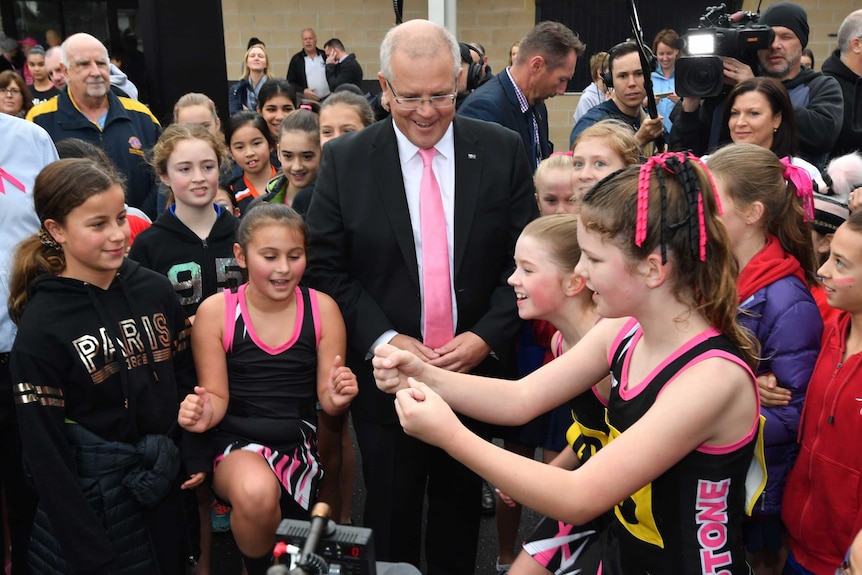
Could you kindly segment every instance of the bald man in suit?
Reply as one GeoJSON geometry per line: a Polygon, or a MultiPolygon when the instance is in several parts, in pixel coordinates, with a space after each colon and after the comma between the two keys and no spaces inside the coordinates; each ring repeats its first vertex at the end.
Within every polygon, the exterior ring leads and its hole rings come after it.
{"type": "Polygon", "coordinates": [[[389,342],[446,369],[500,376],[516,376],[513,347],[520,324],[514,293],[505,281],[513,269],[514,245],[521,230],[537,213],[529,167],[521,139],[516,133],[490,123],[455,116],[454,102],[460,68],[458,42],[443,28],[425,20],[412,20],[389,31],[382,44],[378,79],[391,104],[391,118],[326,144],[316,188],[307,217],[310,234],[307,277],[310,285],[334,297],[342,309],[348,332],[347,362],[358,375],[361,389],[351,408],[360,449],[367,492],[365,524],[373,528],[378,559],[420,564],[423,501],[427,490],[428,506],[425,555],[429,574],[465,575],[474,573],[480,514],[481,479],[442,451],[403,434],[391,398],[375,388],[370,360],[375,345],[389,342]],[[421,155],[433,148],[431,164],[445,213],[445,229],[439,228],[448,245],[451,310],[450,337],[443,343],[431,344],[425,340],[426,321],[420,201],[426,168],[421,155]]]}

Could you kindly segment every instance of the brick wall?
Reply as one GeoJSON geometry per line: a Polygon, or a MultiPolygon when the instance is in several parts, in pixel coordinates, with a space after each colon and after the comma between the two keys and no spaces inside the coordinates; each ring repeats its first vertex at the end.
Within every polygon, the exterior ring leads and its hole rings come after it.
{"type": "MultiPolygon", "coordinates": [[[[395,22],[392,3],[387,0],[296,0],[289,2],[278,0],[222,0],[228,78],[235,79],[239,76],[247,40],[252,36],[260,38],[266,45],[274,73],[279,76],[285,75],[290,56],[301,49],[301,29],[308,27],[315,28],[320,47],[331,37],[338,37],[349,51],[355,52],[364,70],[366,79],[373,79],[379,69],[379,45],[385,33],[395,22]]],[[[507,62],[509,46],[533,26],[535,15],[532,0],[460,0],[457,17],[460,39],[479,42],[486,46],[493,70],[500,70],[507,62]]],[[[426,17],[426,10],[415,10],[424,3],[410,0],[403,16],[405,20],[426,17]]]]}
{"type": "MultiPolygon", "coordinates": [[[[849,13],[862,7],[859,0],[806,0],[800,4],[805,7],[808,14],[810,30],[808,46],[815,55],[815,69],[819,70],[823,62],[837,47],[837,38],[829,34],[836,34],[840,25],[849,13]]],[[[754,9],[756,3],[749,0],[745,3],[747,9],[754,9]],[[749,3],[754,7],[748,7],[749,3]]]]}
{"type": "MultiPolygon", "coordinates": [[[[392,3],[387,0],[294,0],[288,3],[281,0],[222,0],[228,79],[238,79],[247,40],[253,35],[265,41],[274,75],[281,77],[286,73],[289,57],[301,48],[300,31],[308,26],[315,29],[320,47],[331,37],[339,37],[349,51],[355,52],[365,72],[365,79],[373,79],[379,69],[379,44],[384,34],[394,23],[392,3]]],[[[534,0],[459,0],[457,22],[460,40],[481,42],[487,50],[490,64],[495,72],[502,70],[507,62],[509,46],[531,28],[535,19],[534,0]]],[[[837,46],[837,40],[828,34],[835,33],[846,15],[859,7],[859,0],[803,0],[799,3],[807,9],[811,29],[809,46],[816,56],[816,69],[837,46]]],[[[571,94],[548,100],[550,136],[557,150],[566,150],[572,123],[572,113],[577,105],[578,94],[571,94]]],[[[407,10],[403,15],[405,20],[424,17],[428,14],[424,8],[407,10]]],[[[745,0],[743,9],[754,10],[758,2],[754,0],[745,0]]],[[[423,0],[409,0],[408,7],[425,6],[423,0]]],[[[775,1],[765,0],[762,10],[775,1]]]]}

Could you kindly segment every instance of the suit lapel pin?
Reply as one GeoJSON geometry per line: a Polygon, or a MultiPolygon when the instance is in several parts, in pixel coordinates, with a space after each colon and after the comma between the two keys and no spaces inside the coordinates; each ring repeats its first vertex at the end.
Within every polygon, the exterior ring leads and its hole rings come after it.
{"type": "Polygon", "coordinates": [[[475,160],[477,157],[477,155],[473,153],[468,153],[467,156],[467,158],[471,160],[475,160]]]}

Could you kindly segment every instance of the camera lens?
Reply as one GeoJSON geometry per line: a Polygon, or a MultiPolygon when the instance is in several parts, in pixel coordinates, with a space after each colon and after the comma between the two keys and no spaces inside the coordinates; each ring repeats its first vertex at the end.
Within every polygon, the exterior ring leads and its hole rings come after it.
{"type": "Polygon", "coordinates": [[[719,95],[723,87],[723,67],[721,58],[717,56],[697,56],[681,58],[676,62],[676,91],[680,96],[703,98],[719,95]]]}
{"type": "Polygon", "coordinates": [[[688,81],[694,90],[708,92],[715,83],[715,82],[719,80],[716,76],[714,69],[707,66],[694,69],[688,78],[688,81]]]}

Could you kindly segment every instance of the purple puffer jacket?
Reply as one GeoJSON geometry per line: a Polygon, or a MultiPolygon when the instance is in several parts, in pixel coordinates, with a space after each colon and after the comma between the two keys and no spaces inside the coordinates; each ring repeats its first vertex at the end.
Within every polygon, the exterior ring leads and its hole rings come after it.
{"type": "Polygon", "coordinates": [[[760,362],[755,375],[774,373],[780,387],[791,390],[793,396],[789,406],[761,407],[766,420],[764,432],[765,453],[768,477],[766,490],[755,505],[753,515],[776,515],[780,513],[782,496],[787,476],[797,456],[797,438],[799,421],[807,388],[820,348],[823,325],[816,303],[806,285],[798,277],[790,276],[778,280],[756,292],[740,305],[739,322],[751,331],[761,344],[760,362]]]}

